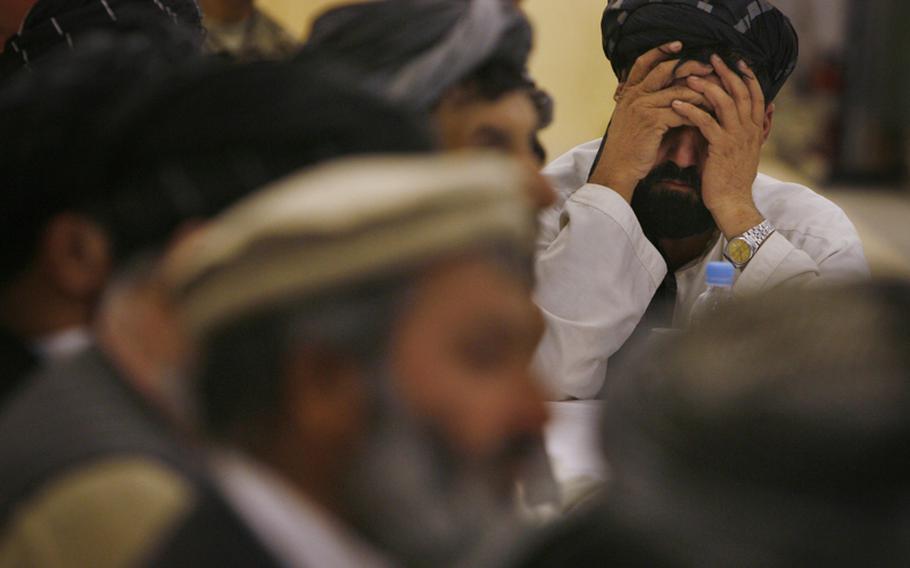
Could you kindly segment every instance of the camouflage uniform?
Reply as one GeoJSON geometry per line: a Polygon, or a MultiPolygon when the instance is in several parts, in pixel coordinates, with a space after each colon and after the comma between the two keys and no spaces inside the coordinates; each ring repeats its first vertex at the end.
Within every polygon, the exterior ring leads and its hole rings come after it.
{"type": "Polygon", "coordinates": [[[207,36],[205,46],[207,53],[222,54],[241,61],[261,59],[277,59],[291,56],[298,49],[298,42],[273,19],[258,9],[255,9],[249,19],[236,24],[222,24],[206,21],[207,36]]]}

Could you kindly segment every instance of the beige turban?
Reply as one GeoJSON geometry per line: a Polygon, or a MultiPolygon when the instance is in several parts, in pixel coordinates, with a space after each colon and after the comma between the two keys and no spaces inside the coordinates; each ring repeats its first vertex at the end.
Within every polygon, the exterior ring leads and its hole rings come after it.
{"type": "Polygon", "coordinates": [[[381,157],[344,159],[294,175],[260,191],[221,215],[173,255],[166,268],[167,280],[190,331],[201,337],[225,322],[289,301],[298,301],[324,293],[340,285],[353,284],[486,243],[507,243],[522,252],[531,253],[534,230],[532,207],[524,192],[525,174],[512,162],[493,156],[466,155],[442,157],[381,157]]]}

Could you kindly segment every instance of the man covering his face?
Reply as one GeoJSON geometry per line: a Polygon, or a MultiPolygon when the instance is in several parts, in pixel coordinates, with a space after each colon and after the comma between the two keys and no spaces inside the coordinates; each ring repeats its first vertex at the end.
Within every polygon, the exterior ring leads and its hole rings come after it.
{"type": "Polygon", "coordinates": [[[760,152],[773,124],[774,99],[796,65],[798,39],[788,19],[767,0],[617,0],[608,2],[602,21],[604,51],[620,81],[615,96],[616,108],[604,138],[581,145],[555,161],[546,171],[559,194],[558,204],[543,215],[538,264],[538,302],[549,324],[536,360],[560,397],[589,398],[600,392],[609,362],[637,329],[642,334],[655,327],[685,326],[697,296],[705,289],[705,267],[709,261],[728,260],[738,268],[736,293],[753,293],[782,285],[864,278],[869,272],[856,230],[838,207],[805,187],[779,181],[758,172],[760,152]]]}

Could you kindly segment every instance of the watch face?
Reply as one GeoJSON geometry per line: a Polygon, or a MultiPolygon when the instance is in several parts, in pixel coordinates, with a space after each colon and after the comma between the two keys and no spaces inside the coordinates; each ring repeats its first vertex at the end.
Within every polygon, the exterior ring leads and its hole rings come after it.
{"type": "Polygon", "coordinates": [[[752,255],[751,247],[743,239],[737,238],[729,242],[726,248],[726,252],[729,259],[736,264],[744,264],[750,260],[752,255]]]}

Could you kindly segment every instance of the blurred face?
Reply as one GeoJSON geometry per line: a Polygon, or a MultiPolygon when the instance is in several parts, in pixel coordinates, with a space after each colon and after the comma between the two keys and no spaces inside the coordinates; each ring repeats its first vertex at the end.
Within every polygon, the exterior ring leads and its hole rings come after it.
{"type": "Polygon", "coordinates": [[[456,89],[442,99],[434,114],[444,148],[451,150],[470,148],[481,148],[497,150],[507,154],[526,166],[534,175],[528,190],[534,203],[541,209],[553,204],[555,198],[554,189],[538,174],[542,165],[534,149],[534,142],[538,131],[539,117],[529,94],[522,90],[507,93],[492,101],[468,93],[461,89],[456,89]]]}
{"type": "Polygon", "coordinates": [[[542,330],[542,321],[525,284],[492,261],[477,255],[439,264],[419,277],[409,290],[392,333],[386,366],[370,383],[374,391],[373,417],[345,478],[343,503],[348,520],[376,543],[410,567],[452,566],[457,558],[463,561],[492,542],[502,543],[516,523],[512,501],[516,472],[521,468],[530,449],[540,444],[542,427],[547,417],[543,396],[528,368],[542,330]]]}
{"type": "Polygon", "coordinates": [[[462,468],[481,473],[503,496],[511,493],[512,483],[528,452],[541,438],[541,430],[547,417],[542,392],[528,367],[543,329],[542,321],[526,286],[496,264],[474,258],[447,263],[431,271],[420,281],[393,345],[393,374],[402,396],[414,414],[434,431],[462,468]]]}

